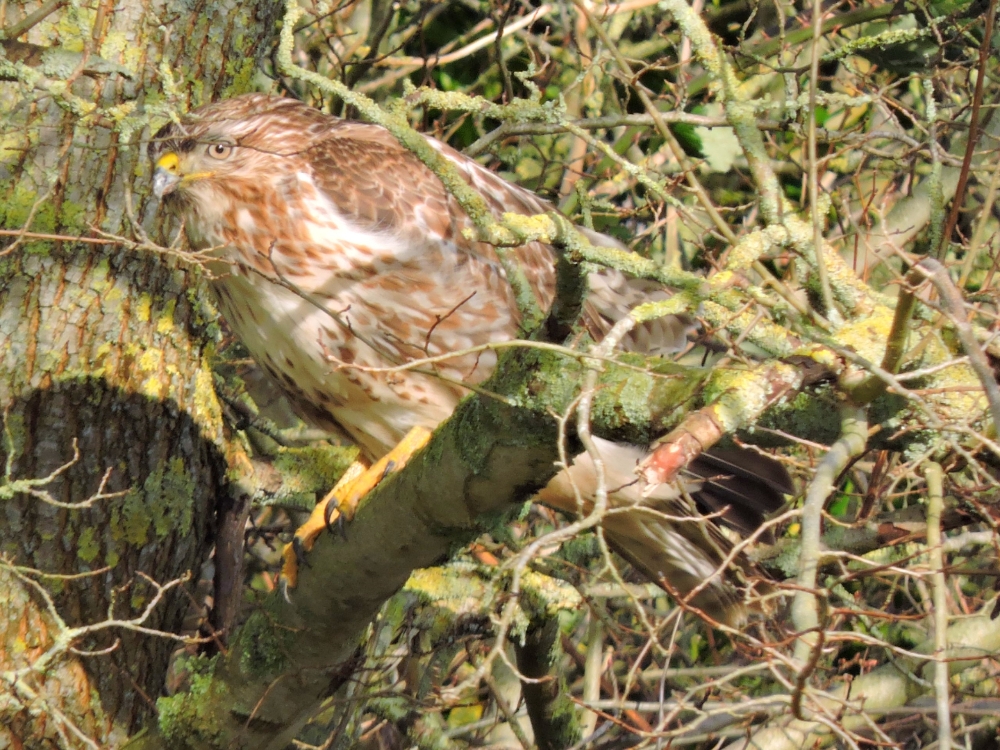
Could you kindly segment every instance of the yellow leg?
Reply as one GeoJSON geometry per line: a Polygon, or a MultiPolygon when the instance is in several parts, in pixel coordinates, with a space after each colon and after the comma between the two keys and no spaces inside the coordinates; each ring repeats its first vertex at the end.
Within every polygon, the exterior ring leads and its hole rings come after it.
{"type": "Polygon", "coordinates": [[[289,588],[296,587],[299,555],[312,549],[319,534],[342,518],[346,521],[352,520],[361,500],[382,481],[385,476],[404,467],[410,457],[427,443],[432,433],[425,427],[414,427],[392,450],[369,468],[359,461],[352,464],[334,487],[316,506],[307,521],[296,530],[294,540],[286,546],[283,552],[284,563],[282,573],[289,588]]]}

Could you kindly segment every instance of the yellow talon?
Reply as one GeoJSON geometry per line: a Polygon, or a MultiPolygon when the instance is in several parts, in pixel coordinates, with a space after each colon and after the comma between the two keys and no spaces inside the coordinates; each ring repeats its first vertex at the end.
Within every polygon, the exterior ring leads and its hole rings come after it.
{"type": "Polygon", "coordinates": [[[319,534],[342,518],[347,521],[352,520],[362,499],[381,482],[386,475],[404,467],[411,456],[428,442],[432,433],[428,428],[414,427],[392,450],[369,468],[359,461],[352,464],[329,493],[316,505],[307,521],[296,530],[294,540],[285,546],[283,553],[284,564],[282,573],[288,588],[294,588],[297,583],[299,555],[312,549],[319,534]],[[332,502],[336,507],[330,508],[332,502]]]}

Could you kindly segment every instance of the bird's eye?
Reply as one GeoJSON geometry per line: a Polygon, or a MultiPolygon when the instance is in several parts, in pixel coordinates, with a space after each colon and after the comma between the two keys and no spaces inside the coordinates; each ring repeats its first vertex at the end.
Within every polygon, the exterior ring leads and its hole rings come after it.
{"type": "Polygon", "coordinates": [[[218,143],[208,145],[207,151],[208,155],[215,159],[223,160],[230,156],[234,147],[230,144],[218,143]]]}

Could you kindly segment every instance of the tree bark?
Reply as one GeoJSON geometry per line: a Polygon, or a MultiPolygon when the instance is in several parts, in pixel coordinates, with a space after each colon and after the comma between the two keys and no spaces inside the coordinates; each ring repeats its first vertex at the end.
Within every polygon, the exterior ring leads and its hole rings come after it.
{"type": "MultiPolygon", "coordinates": [[[[135,617],[155,593],[139,574],[163,583],[190,573],[196,579],[211,546],[218,502],[226,502],[226,470],[230,455],[208,364],[213,316],[189,290],[197,285],[197,274],[148,252],[135,252],[121,245],[55,241],[27,235],[0,237],[0,398],[7,438],[0,451],[10,470],[0,486],[0,550],[9,561],[57,575],[90,574],[73,580],[41,578],[67,627],[135,617]],[[78,509],[57,507],[10,484],[14,480],[43,478],[70,462],[68,467],[40,489],[62,503],[80,503],[96,493],[107,471],[106,493],[123,492],[78,509]]],[[[278,5],[268,2],[101,1],[88,5],[66,4],[15,40],[0,43],[7,56],[0,78],[0,224],[4,229],[73,237],[95,234],[90,229],[131,236],[126,210],[126,188],[146,183],[150,173],[143,135],[170,110],[247,89],[258,58],[268,51],[278,5]]],[[[0,738],[29,747],[47,747],[46,741],[115,748],[150,715],[176,642],[117,628],[72,644],[81,649],[114,647],[110,654],[82,659],[66,655],[44,676],[27,671],[21,684],[1,688],[16,698],[0,707],[0,738]]],[[[0,671],[25,668],[52,646],[62,630],[36,590],[8,572],[0,593],[0,671]]],[[[177,588],[156,608],[144,626],[176,633],[189,601],[177,588]]],[[[40,7],[41,3],[7,4],[6,29],[40,7]]],[[[157,208],[152,202],[135,207],[148,223],[157,208]]]]}

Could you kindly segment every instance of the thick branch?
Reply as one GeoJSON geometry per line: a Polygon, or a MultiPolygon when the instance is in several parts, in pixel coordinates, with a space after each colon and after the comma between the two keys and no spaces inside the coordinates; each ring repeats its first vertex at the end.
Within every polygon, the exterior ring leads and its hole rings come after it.
{"type": "Polygon", "coordinates": [[[524,644],[516,647],[518,670],[528,681],[522,681],[522,691],[534,732],[536,745],[541,750],[559,750],[574,745],[580,738],[580,728],[575,718],[575,708],[561,689],[565,688],[557,677],[550,673],[560,651],[558,618],[548,618],[533,624],[525,635],[524,644]]]}

